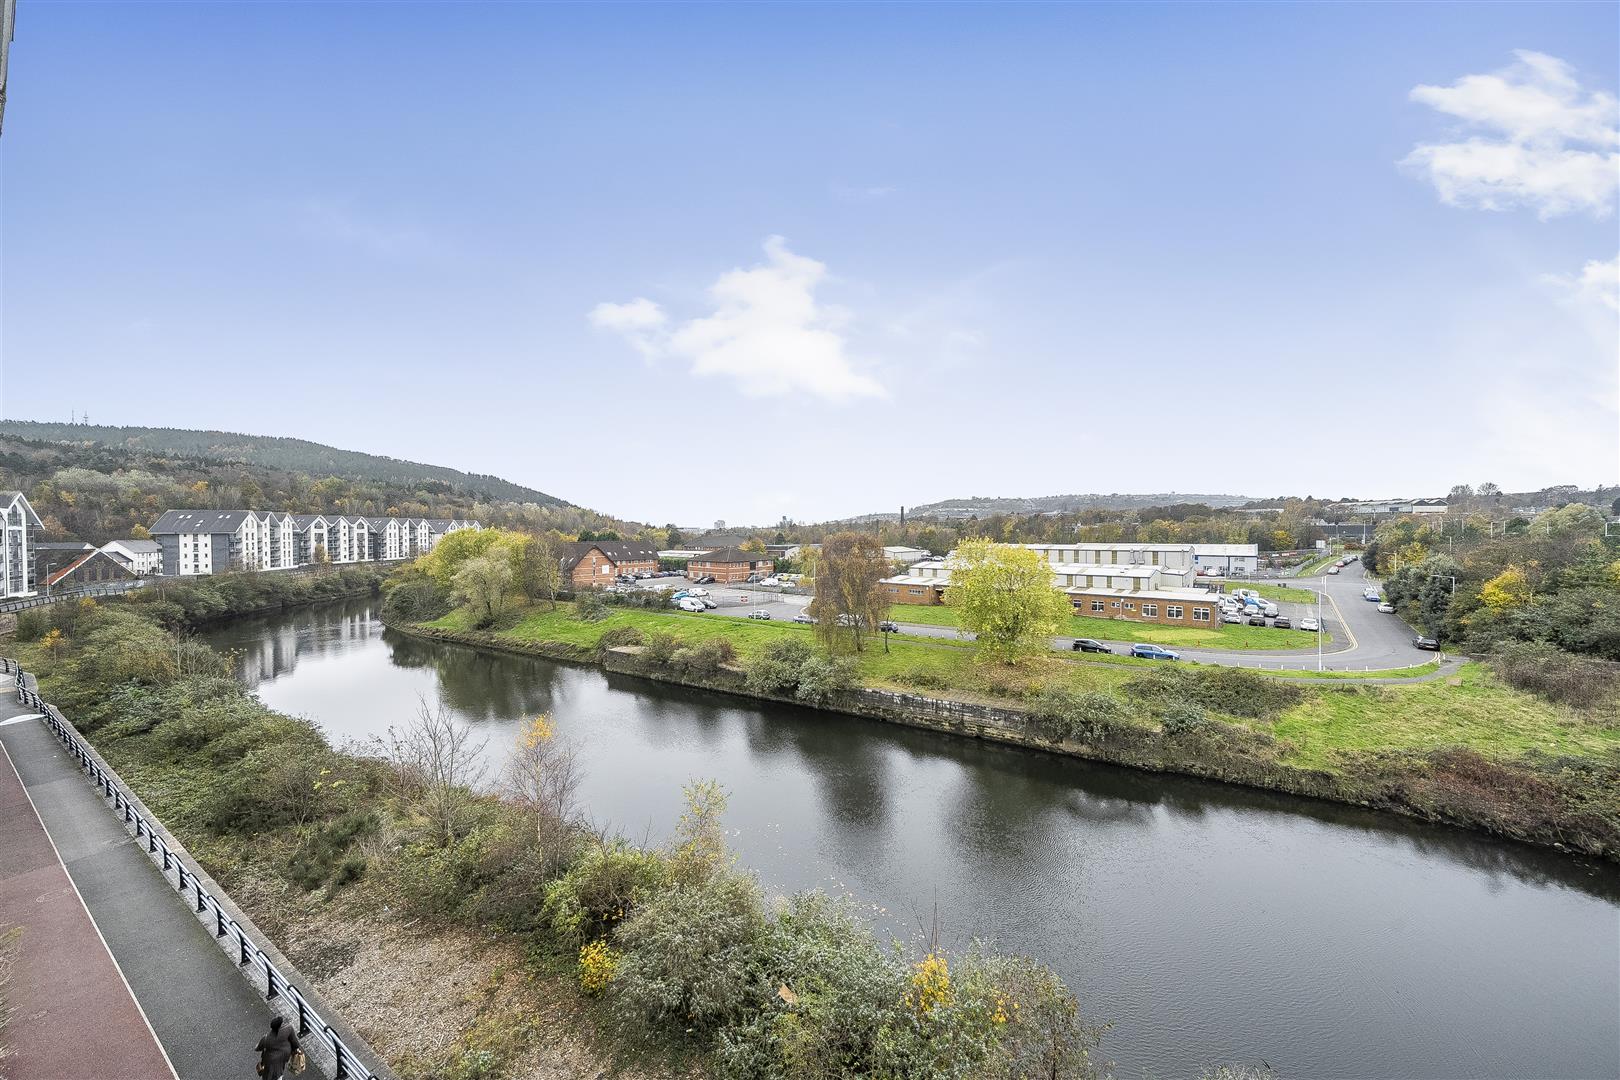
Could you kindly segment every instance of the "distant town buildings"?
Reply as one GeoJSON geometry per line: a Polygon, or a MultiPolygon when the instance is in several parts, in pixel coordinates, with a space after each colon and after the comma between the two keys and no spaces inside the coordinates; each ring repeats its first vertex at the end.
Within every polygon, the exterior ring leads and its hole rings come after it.
{"type": "Polygon", "coordinates": [[[913,564],[931,556],[930,552],[924,549],[905,546],[884,546],[883,551],[885,559],[892,563],[913,564]]]}
{"type": "Polygon", "coordinates": [[[3,549],[0,553],[0,598],[23,597],[33,595],[35,588],[35,578],[31,549],[32,531],[41,527],[41,521],[21,491],[0,491],[0,510],[4,519],[4,538],[3,549]]]}
{"type": "MultiPolygon", "coordinates": [[[[1076,614],[1173,625],[1214,627],[1218,621],[1218,599],[1210,590],[1186,587],[1198,575],[1194,545],[1056,544],[1027,544],[1050,565],[1054,585],[1068,596],[1076,614]]],[[[920,561],[902,573],[883,579],[883,588],[893,603],[930,605],[942,603],[951,578],[952,556],[920,561]]]]}
{"type": "Polygon", "coordinates": [[[1346,514],[1358,515],[1443,514],[1448,510],[1448,501],[1444,498],[1415,499],[1403,499],[1337,503],[1334,509],[1346,514]]]}
{"type": "Polygon", "coordinates": [[[653,572],[657,570],[660,553],[649,544],[638,541],[576,541],[564,545],[560,556],[561,570],[574,589],[603,587],[613,583],[618,576],[653,572]]]}
{"type": "Polygon", "coordinates": [[[160,550],[160,573],[167,577],[203,576],[235,570],[264,571],[323,564],[346,564],[414,558],[431,550],[443,536],[463,528],[480,529],[479,522],[448,519],[380,518],[343,515],[303,515],[257,511],[169,510],[149,529],[160,550]]]}
{"type": "Polygon", "coordinates": [[[735,547],[729,547],[705,552],[689,560],[687,566],[687,576],[694,579],[707,576],[713,577],[717,583],[735,583],[769,575],[775,566],[773,561],[765,552],[748,552],[735,547]]]}

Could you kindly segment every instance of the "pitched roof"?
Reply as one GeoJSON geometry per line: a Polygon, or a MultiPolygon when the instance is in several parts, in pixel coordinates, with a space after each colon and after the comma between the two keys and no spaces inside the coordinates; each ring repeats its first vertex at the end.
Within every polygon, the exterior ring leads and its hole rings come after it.
{"type": "Polygon", "coordinates": [[[43,524],[24,494],[17,490],[0,491],[0,507],[7,513],[16,502],[21,501],[26,513],[26,520],[35,527],[39,527],[43,524]]]}
{"type": "Polygon", "coordinates": [[[754,563],[762,561],[771,561],[770,554],[763,552],[749,552],[733,547],[708,551],[689,561],[701,563],[709,562],[728,563],[754,563]]]}
{"type": "Polygon", "coordinates": [[[335,519],[328,518],[326,515],[288,515],[292,518],[295,528],[301,531],[307,529],[317,521],[328,523],[335,519]]]}
{"type": "Polygon", "coordinates": [[[563,569],[570,570],[581,561],[590,550],[597,549],[615,565],[630,562],[656,562],[659,554],[653,545],[638,541],[592,541],[572,541],[563,545],[561,559],[563,569]]]}
{"type": "Polygon", "coordinates": [[[177,510],[170,510],[165,512],[149,530],[153,534],[204,533],[235,533],[252,513],[245,511],[177,510]]]}
{"type": "Polygon", "coordinates": [[[112,557],[102,550],[97,549],[85,554],[68,565],[50,575],[46,580],[46,586],[54,585],[78,568],[98,556],[108,559],[113,565],[127,571],[128,567],[112,557]]]}
{"type": "Polygon", "coordinates": [[[161,546],[156,540],[126,539],[119,539],[111,541],[102,547],[117,546],[132,553],[157,553],[161,551],[161,546]]]}

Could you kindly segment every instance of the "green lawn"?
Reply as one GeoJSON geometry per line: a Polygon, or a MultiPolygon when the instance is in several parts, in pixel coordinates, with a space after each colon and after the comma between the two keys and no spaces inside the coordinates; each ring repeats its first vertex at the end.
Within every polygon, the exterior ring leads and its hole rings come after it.
{"type": "MultiPolygon", "coordinates": [[[[1315,648],[1317,634],[1310,632],[1227,624],[1220,624],[1212,628],[1178,627],[1086,616],[1072,616],[1063,632],[1069,636],[1174,646],[1232,649],[1288,650],[1315,648]]],[[[889,617],[897,622],[943,626],[957,626],[955,609],[942,605],[893,605],[889,617]]]]}
{"type": "Polygon", "coordinates": [[[1480,664],[1464,664],[1453,686],[1451,678],[1407,686],[1365,688],[1347,693],[1324,688],[1271,723],[1248,722],[1256,728],[1266,729],[1297,747],[1283,760],[1306,767],[1333,768],[1341,752],[1391,750],[1428,750],[1462,744],[1494,758],[1517,758],[1534,749],[1552,755],[1612,757],[1620,754],[1620,727],[1608,725],[1501,684],[1480,664]]]}
{"type": "Polygon", "coordinates": [[[1237,589],[1246,588],[1258,593],[1262,598],[1280,603],[1285,602],[1309,605],[1316,605],[1316,594],[1313,590],[1282,585],[1261,584],[1234,580],[1227,584],[1226,593],[1235,595],[1237,589]]]}
{"type": "Polygon", "coordinates": [[[1295,572],[1295,576],[1313,576],[1318,574],[1330,564],[1342,556],[1342,551],[1338,549],[1331,549],[1326,553],[1316,557],[1301,565],[1295,572]]]}

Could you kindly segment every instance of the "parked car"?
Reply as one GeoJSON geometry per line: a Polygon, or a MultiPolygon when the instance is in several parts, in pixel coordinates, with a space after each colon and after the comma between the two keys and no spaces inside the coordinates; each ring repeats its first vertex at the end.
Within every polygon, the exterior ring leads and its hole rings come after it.
{"type": "Polygon", "coordinates": [[[1328,567],[1327,573],[1331,575],[1336,575],[1340,573],[1340,567],[1336,565],[1328,567]]]}
{"type": "Polygon", "coordinates": [[[805,611],[801,611],[792,616],[792,621],[796,623],[807,624],[813,624],[816,620],[805,611]]]}
{"type": "Polygon", "coordinates": [[[692,588],[688,590],[689,595],[699,597],[709,596],[709,594],[707,590],[700,588],[692,588]]]}
{"type": "Polygon", "coordinates": [[[773,576],[760,579],[758,584],[765,587],[778,587],[781,583],[779,579],[773,576]]]}
{"type": "Polygon", "coordinates": [[[1261,606],[1262,612],[1265,616],[1274,618],[1279,615],[1279,608],[1275,603],[1269,602],[1264,602],[1261,606]]]}
{"type": "Polygon", "coordinates": [[[1378,604],[1377,610],[1381,613],[1390,614],[1395,613],[1395,607],[1387,602],[1382,602],[1378,604]]]}
{"type": "Polygon", "coordinates": [[[1074,641],[1071,646],[1071,650],[1089,653],[1113,654],[1113,650],[1096,640],[1087,638],[1081,638],[1074,641]]]}
{"type": "Polygon", "coordinates": [[[1416,648],[1431,651],[1438,651],[1440,647],[1438,640],[1431,637],[1419,636],[1414,639],[1413,643],[1416,648]]]}
{"type": "Polygon", "coordinates": [[[678,606],[681,610],[693,613],[702,613],[705,609],[701,601],[691,597],[686,597],[677,602],[678,606]]]}
{"type": "Polygon", "coordinates": [[[761,609],[757,609],[750,612],[747,617],[750,619],[768,621],[772,619],[771,615],[768,611],[761,609]]]}
{"type": "Polygon", "coordinates": [[[711,598],[706,596],[698,598],[698,602],[706,609],[716,609],[718,606],[717,602],[711,598]]]}
{"type": "Polygon", "coordinates": [[[1291,620],[1285,616],[1279,616],[1274,619],[1272,624],[1274,628],[1285,629],[1291,629],[1292,625],[1291,620]]]}
{"type": "Polygon", "coordinates": [[[1244,616],[1239,612],[1235,610],[1223,611],[1220,617],[1220,621],[1225,624],[1242,624],[1244,621],[1244,616]]]}
{"type": "Polygon", "coordinates": [[[1129,653],[1133,657],[1150,659],[1181,660],[1180,654],[1152,644],[1133,644],[1129,653]]]}
{"type": "Polygon", "coordinates": [[[717,580],[711,575],[704,575],[695,580],[695,584],[702,585],[713,584],[717,580]]]}
{"type": "Polygon", "coordinates": [[[671,601],[679,601],[686,598],[691,595],[689,591],[684,589],[675,592],[670,596],[671,601]]]}
{"type": "Polygon", "coordinates": [[[1301,620],[1298,628],[1303,631],[1316,632],[1320,632],[1320,625],[1317,619],[1313,617],[1306,617],[1301,620]]]}
{"type": "Polygon", "coordinates": [[[1382,596],[1376,591],[1371,590],[1363,594],[1363,599],[1369,602],[1382,603],[1382,596]]]}
{"type": "Polygon", "coordinates": [[[898,623],[891,620],[883,620],[878,625],[878,631],[886,633],[900,633],[900,627],[898,623]]]}
{"type": "Polygon", "coordinates": [[[1266,620],[1264,615],[1259,613],[1252,613],[1247,618],[1247,624],[1253,626],[1258,626],[1262,627],[1266,626],[1266,620]]]}

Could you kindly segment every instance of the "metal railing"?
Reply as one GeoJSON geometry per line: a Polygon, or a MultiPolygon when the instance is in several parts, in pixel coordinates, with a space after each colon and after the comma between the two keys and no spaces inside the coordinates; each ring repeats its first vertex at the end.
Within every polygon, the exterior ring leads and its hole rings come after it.
{"type": "Polygon", "coordinates": [[[196,916],[214,929],[216,939],[231,939],[229,951],[250,981],[269,1002],[279,998],[289,1003],[300,1039],[313,1035],[319,1046],[335,1064],[334,1080],[374,1080],[376,1075],[365,1065],[331,1026],[209,891],[203,886],[201,873],[173,851],[148,818],[141,813],[121,779],[97,757],[57,708],[42,699],[37,692],[37,681],[13,659],[0,657],[0,674],[14,675],[19,703],[40,712],[48,726],[129,829],[137,840],[145,840],[147,854],[167,872],[176,872],[178,893],[185,898],[189,888],[196,916]]]}

